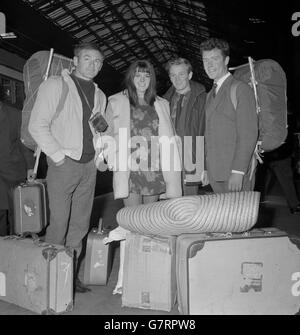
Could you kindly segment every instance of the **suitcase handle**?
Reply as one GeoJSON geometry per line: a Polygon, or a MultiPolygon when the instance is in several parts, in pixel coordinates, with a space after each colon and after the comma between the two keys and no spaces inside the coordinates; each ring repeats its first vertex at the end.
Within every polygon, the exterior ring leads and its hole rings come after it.
{"type": "Polygon", "coordinates": [[[11,240],[21,240],[27,238],[28,236],[32,238],[33,241],[40,241],[38,235],[34,233],[29,232],[25,232],[19,235],[9,235],[4,237],[4,239],[11,240]]]}
{"type": "Polygon", "coordinates": [[[98,228],[97,229],[97,233],[102,234],[103,234],[103,220],[101,217],[99,220],[98,228]]]}
{"type": "Polygon", "coordinates": [[[39,238],[37,234],[30,232],[25,232],[20,235],[19,236],[20,238],[18,239],[23,239],[29,237],[30,237],[34,240],[32,241],[39,241],[39,238]]]}

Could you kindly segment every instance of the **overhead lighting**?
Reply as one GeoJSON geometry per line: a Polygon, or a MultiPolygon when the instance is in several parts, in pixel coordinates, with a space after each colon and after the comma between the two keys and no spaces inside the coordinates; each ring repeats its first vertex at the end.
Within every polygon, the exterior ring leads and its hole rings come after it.
{"type": "Polygon", "coordinates": [[[0,34],[0,38],[5,39],[10,39],[17,38],[17,36],[12,32],[8,33],[4,33],[0,34]]]}
{"type": "Polygon", "coordinates": [[[254,44],[255,42],[256,41],[248,40],[244,40],[244,42],[250,44],[254,44]]]}

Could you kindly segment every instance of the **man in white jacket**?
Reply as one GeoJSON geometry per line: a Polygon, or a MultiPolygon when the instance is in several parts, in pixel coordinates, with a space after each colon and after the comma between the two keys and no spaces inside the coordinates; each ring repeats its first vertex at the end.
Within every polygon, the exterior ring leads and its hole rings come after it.
{"type": "MultiPolygon", "coordinates": [[[[32,111],[28,129],[30,133],[41,149],[47,155],[48,169],[46,180],[49,198],[50,222],[46,232],[45,242],[64,245],[75,251],[75,257],[79,258],[82,247],[82,240],[88,231],[93,201],[97,170],[94,163],[95,151],[92,139],[97,135],[97,130],[91,125],[90,118],[97,113],[103,115],[106,104],[106,96],[97,86],[93,80],[102,68],[104,57],[96,44],[86,43],[75,46],[74,59],[75,70],[71,73],[64,69],[62,75],[51,77],[40,85],[36,101],[32,111]],[[58,115],[57,110],[62,94],[66,95],[64,103],[58,115]]],[[[76,292],[84,292],[90,290],[82,284],[78,278],[78,266],[76,266],[75,275],[76,280],[75,285],[76,292]]]]}

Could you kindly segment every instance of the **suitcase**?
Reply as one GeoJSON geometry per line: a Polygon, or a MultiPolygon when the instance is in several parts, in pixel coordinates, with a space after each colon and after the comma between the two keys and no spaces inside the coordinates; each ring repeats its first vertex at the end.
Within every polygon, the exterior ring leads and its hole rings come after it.
{"type": "Polygon", "coordinates": [[[83,283],[87,285],[106,285],[111,271],[112,265],[112,255],[111,244],[109,243],[105,245],[103,241],[105,237],[108,237],[108,233],[104,232],[102,228],[102,219],[100,219],[98,228],[95,228],[88,234],[86,252],[84,264],[84,270],[83,283]]]}
{"type": "Polygon", "coordinates": [[[128,233],[126,236],[125,255],[123,273],[123,283],[122,306],[132,307],[157,310],[171,311],[175,303],[176,297],[175,259],[175,247],[176,237],[146,236],[135,233],[128,233]]]}
{"type": "Polygon", "coordinates": [[[73,306],[73,256],[71,252],[62,246],[56,245],[50,245],[33,239],[16,237],[12,236],[0,237],[0,299],[40,314],[57,314],[72,310],[73,306]]]}
{"type": "Polygon", "coordinates": [[[33,180],[35,181],[23,183],[14,188],[13,193],[14,217],[14,221],[13,234],[22,234],[26,232],[37,233],[41,232],[46,226],[47,222],[47,205],[46,196],[45,181],[41,180],[33,180]]]}
{"type": "Polygon", "coordinates": [[[300,303],[300,241],[296,238],[289,238],[286,233],[273,228],[257,229],[241,234],[184,234],[178,237],[176,247],[176,265],[178,300],[178,306],[181,314],[192,314],[196,315],[209,314],[240,314],[244,315],[287,314],[295,314],[299,311],[300,303]]]}

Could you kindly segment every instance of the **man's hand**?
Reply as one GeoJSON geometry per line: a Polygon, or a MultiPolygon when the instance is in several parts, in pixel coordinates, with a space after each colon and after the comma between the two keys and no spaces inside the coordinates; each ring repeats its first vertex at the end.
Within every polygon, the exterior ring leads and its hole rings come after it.
{"type": "Polygon", "coordinates": [[[202,173],[201,178],[202,185],[205,186],[209,184],[209,180],[208,175],[206,170],[205,169],[202,173]]]}
{"type": "Polygon", "coordinates": [[[55,163],[55,166],[60,166],[64,164],[65,160],[65,158],[64,158],[58,162],[55,163]]]}
{"type": "Polygon", "coordinates": [[[229,191],[233,192],[237,192],[241,191],[243,182],[243,175],[241,174],[235,173],[231,173],[231,175],[228,182],[228,187],[229,191]]]}

